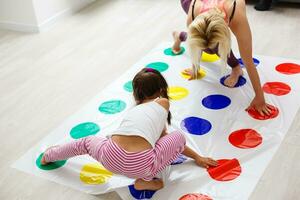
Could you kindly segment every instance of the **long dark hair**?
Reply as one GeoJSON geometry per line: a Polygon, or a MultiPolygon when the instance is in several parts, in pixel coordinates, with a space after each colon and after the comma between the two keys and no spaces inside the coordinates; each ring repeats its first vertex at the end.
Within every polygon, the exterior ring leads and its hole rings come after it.
{"type": "MultiPolygon", "coordinates": [[[[143,68],[141,71],[136,74],[133,80],[133,95],[137,104],[141,104],[144,100],[159,97],[161,97],[169,99],[168,92],[168,85],[165,79],[160,72],[154,69],[150,68],[143,68]]],[[[169,110],[168,117],[168,124],[172,123],[171,122],[171,114],[169,110]]]]}

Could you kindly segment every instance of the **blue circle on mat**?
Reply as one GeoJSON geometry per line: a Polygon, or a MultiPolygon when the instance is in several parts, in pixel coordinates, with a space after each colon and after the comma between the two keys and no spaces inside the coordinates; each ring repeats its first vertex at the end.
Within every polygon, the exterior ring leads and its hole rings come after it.
{"type": "Polygon", "coordinates": [[[184,155],[180,154],[178,158],[171,163],[171,165],[176,165],[184,163],[187,159],[184,155]]]}
{"type": "Polygon", "coordinates": [[[210,122],[208,120],[196,117],[187,117],[189,118],[185,118],[181,123],[181,128],[185,131],[191,134],[198,135],[203,135],[207,133],[211,130],[212,126],[210,122]]]}
{"type": "Polygon", "coordinates": [[[226,107],[230,105],[231,101],[227,96],[221,95],[215,94],[217,95],[210,95],[204,98],[202,101],[203,106],[205,106],[207,108],[216,110],[225,108],[226,107]]]}
{"type": "MultiPolygon", "coordinates": [[[[240,87],[246,84],[247,81],[246,80],[243,76],[240,76],[238,81],[234,87],[240,87]]],[[[220,83],[226,87],[229,87],[225,85],[224,82],[226,78],[230,76],[231,75],[226,75],[228,76],[225,76],[220,79],[220,83]]]]}
{"type": "Polygon", "coordinates": [[[129,185],[131,186],[128,186],[130,193],[135,199],[151,199],[153,195],[154,195],[156,191],[146,190],[136,190],[134,187],[134,185],[129,185]]]}
{"type": "MultiPolygon", "coordinates": [[[[253,61],[256,67],[257,66],[258,66],[260,62],[258,59],[254,58],[253,57],[253,61]]],[[[242,66],[240,67],[245,67],[243,62],[241,58],[238,59],[240,65],[242,66]]]]}

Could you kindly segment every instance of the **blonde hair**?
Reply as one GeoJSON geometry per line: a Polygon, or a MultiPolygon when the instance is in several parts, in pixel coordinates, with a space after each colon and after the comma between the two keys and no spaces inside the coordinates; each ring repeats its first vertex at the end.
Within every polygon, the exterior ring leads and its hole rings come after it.
{"type": "Polygon", "coordinates": [[[207,12],[197,16],[193,22],[189,25],[188,30],[188,44],[192,59],[192,62],[194,66],[193,70],[195,77],[200,67],[199,65],[201,57],[201,54],[203,50],[208,48],[213,50],[218,44],[218,53],[221,59],[224,63],[224,71],[227,65],[227,59],[230,53],[231,49],[231,37],[229,28],[224,18],[224,14],[221,10],[217,8],[213,8],[207,12]]]}

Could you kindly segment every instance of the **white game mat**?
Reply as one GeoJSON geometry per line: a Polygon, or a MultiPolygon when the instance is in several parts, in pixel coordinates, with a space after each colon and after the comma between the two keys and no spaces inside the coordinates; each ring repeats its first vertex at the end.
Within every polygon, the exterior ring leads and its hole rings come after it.
{"type": "Polygon", "coordinates": [[[123,75],[111,84],[79,111],[65,121],[56,129],[14,163],[13,167],[21,170],[91,194],[100,194],[116,190],[124,200],[131,199],[159,199],[184,200],[201,199],[240,200],[248,198],[271,159],[275,153],[288,130],[299,108],[300,96],[300,61],[288,59],[263,56],[255,56],[255,60],[265,95],[267,103],[274,106],[274,112],[270,119],[261,119],[254,113],[245,111],[254,96],[253,90],[248,75],[244,69],[244,77],[239,80],[238,87],[228,88],[221,84],[220,62],[217,56],[204,55],[201,64],[201,80],[188,81],[182,71],[191,66],[190,58],[185,50],[181,55],[173,56],[169,48],[172,43],[163,43],[153,50],[132,67],[123,75]],[[40,154],[48,147],[89,135],[95,134],[104,136],[114,130],[118,125],[124,113],[134,105],[131,81],[136,73],[143,67],[155,68],[163,74],[169,85],[169,93],[171,99],[172,124],[169,130],[180,129],[185,133],[189,145],[201,154],[219,160],[219,166],[206,170],[195,165],[191,160],[180,157],[164,174],[165,188],[157,192],[145,191],[135,191],[131,185],[134,180],[118,175],[113,174],[105,169],[98,163],[88,156],[79,156],[44,167],[38,166],[40,154]]]}

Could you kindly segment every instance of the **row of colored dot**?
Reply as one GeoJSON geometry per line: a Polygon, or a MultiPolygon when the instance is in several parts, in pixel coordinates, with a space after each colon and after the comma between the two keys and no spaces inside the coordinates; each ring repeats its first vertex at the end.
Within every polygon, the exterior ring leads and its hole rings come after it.
{"type": "MultiPolygon", "coordinates": [[[[182,127],[185,127],[185,131],[186,130],[190,133],[198,135],[201,135],[206,133],[210,130],[211,126],[209,122],[202,119],[196,118],[186,118],[182,123],[182,127]],[[189,124],[198,124],[202,125],[208,129],[207,131],[204,130],[199,132],[197,127],[189,126],[187,125],[189,124]]],[[[72,138],[76,139],[95,134],[100,131],[100,127],[96,124],[91,122],[87,122],[78,125],[71,129],[70,134],[72,138]]],[[[223,95],[215,94],[217,95],[210,95],[206,97],[202,100],[202,105],[207,108],[216,110],[225,108],[225,107],[229,106],[231,102],[230,98],[227,97],[223,95]]],[[[112,101],[103,102],[99,108],[99,111],[106,114],[115,114],[124,110],[126,106],[126,103],[120,100],[110,100],[112,101]]],[[[180,97],[175,97],[176,100],[180,97]]],[[[175,96],[177,95],[172,95],[175,96]]]]}
{"type": "MultiPolygon", "coordinates": [[[[278,65],[277,65],[275,69],[279,72],[288,75],[300,73],[300,65],[295,63],[283,63],[278,65]]],[[[203,52],[202,55],[201,61],[206,62],[214,62],[220,59],[216,54],[208,54],[205,52],[203,52]]],[[[179,54],[175,54],[173,53],[171,48],[168,48],[164,50],[164,54],[170,56],[177,56],[181,55],[185,52],[185,48],[181,46],[181,50],[179,54]]],[[[261,62],[258,59],[254,58],[253,58],[253,61],[256,66],[261,62]]],[[[244,64],[241,58],[238,59],[241,66],[242,67],[244,67],[244,64]]]]}

